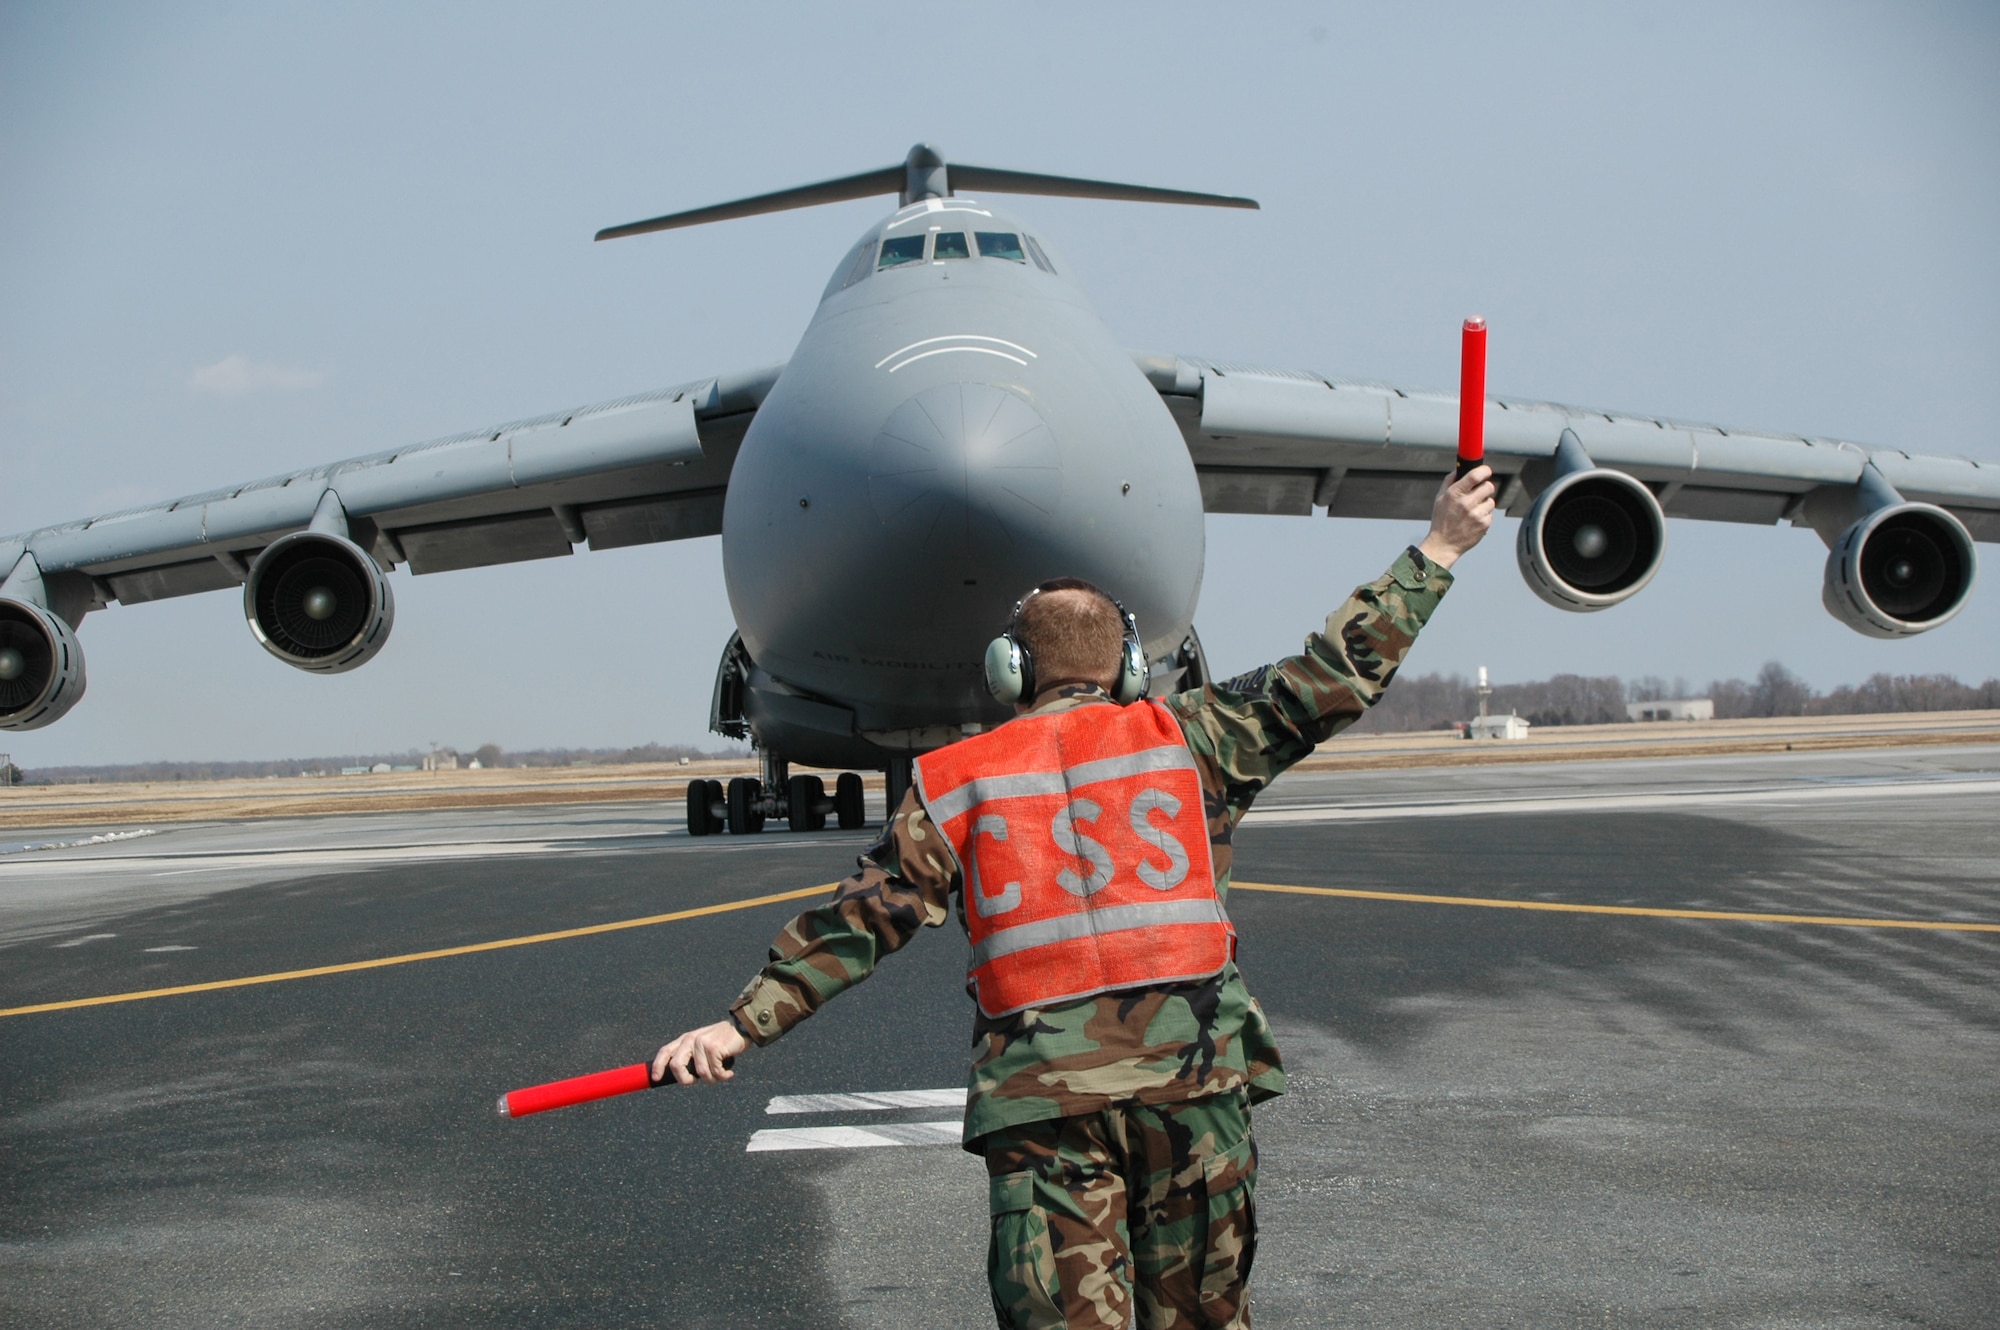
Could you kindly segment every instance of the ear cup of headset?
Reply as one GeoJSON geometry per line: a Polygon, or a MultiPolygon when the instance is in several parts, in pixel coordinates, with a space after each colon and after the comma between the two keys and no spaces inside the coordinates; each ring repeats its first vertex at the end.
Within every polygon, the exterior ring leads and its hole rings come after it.
{"type": "Polygon", "coordinates": [[[1128,633],[1122,647],[1120,669],[1113,691],[1114,701],[1121,705],[1129,705],[1146,696],[1149,683],[1150,669],[1142,647],[1134,633],[1128,633]]]}
{"type": "Polygon", "coordinates": [[[1033,671],[1030,655],[1008,634],[1003,634],[989,643],[984,660],[985,682],[992,696],[1003,705],[1011,705],[1033,694],[1033,671]]]}

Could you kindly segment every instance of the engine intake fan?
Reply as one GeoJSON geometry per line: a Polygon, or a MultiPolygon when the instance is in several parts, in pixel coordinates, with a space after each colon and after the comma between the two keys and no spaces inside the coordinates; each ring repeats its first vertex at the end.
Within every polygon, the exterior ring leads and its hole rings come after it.
{"type": "Polygon", "coordinates": [[[1805,514],[1829,545],[1823,585],[1823,604],[1837,619],[1865,635],[1881,638],[1911,636],[1937,627],[1956,615],[1968,598],[1976,574],[1976,556],[1970,534],[1953,515],[1934,505],[1904,500],[1870,464],[1856,486],[1817,491],[1807,499],[1805,514]]]}
{"type": "Polygon", "coordinates": [[[1618,604],[1640,591],[1658,571],[1665,549],[1665,516],[1650,488],[1625,473],[1595,466],[1572,431],[1564,431],[1554,460],[1555,478],[1533,503],[1518,532],[1517,557],[1524,579],[1536,594],[1557,608],[1588,613],[1618,604]]]}
{"type": "Polygon", "coordinates": [[[30,730],[51,724],[69,711],[82,698],[86,683],[82,650],[69,624],[51,612],[24,600],[0,598],[0,730],[30,730]]]}
{"type": "Polygon", "coordinates": [[[251,567],[244,589],[245,614],[255,638],[274,656],[295,668],[324,673],[344,672],[367,662],[386,644],[394,619],[393,593],[386,576],[368,554],[350,540],[328,532],[308,530],[285,536],[264,549],[251,567]]]}

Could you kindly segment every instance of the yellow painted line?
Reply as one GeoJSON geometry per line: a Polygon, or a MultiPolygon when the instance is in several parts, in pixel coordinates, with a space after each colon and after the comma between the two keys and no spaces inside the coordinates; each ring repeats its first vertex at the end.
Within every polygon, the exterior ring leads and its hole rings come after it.
{"type": "Polygon", "coordinates": [[[661,924],[807,898],[831,891],[837,884],[829,883],[803,889],[639,918],[408,954],[223,980],[0,1009],[0,1018],[290,981],[551,942],[661,924]]]}
{"type": "Polygon", "coordinates": [[[1963,922],[1804,915],[1596,905],[1327,888],[1234,881],[1231,889],[1397,902],[1610,915],[1857,927],[2000,933],[2000,923],[1963,922]]]}

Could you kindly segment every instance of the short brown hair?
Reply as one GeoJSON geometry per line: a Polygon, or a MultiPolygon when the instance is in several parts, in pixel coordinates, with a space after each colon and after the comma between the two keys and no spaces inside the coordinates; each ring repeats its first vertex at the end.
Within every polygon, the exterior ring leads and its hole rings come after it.
{"type": "Polygon", "coordinates": [[[1093,682],[1110,689],[1118,677],[1125,626],[1114,602],[1106,593],[1083,579],[1065,577],[1043,583],[1023,604],[1014,628],[1014,636],[1032,658],[1037,693],[1062,683],[1093,682]]]}

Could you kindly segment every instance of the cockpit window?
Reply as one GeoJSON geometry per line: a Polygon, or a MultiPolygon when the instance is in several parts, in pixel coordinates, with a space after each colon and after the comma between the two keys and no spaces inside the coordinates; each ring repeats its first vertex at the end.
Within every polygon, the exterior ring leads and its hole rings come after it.
{"type": "Polygon", "coordinates": [[[995,257],[1021,262],[1026,261],[1020,242],[1019,236],[1013,233],[979,232],[976,234],[980,254],[985,257],[995,257]]]}
{"type": "Polygon", "coordinates": [[[875,238],[871,234],[858,242],[843,261],[822,298],[850,287],[863,280],[873,271],[876,248],[875,238]]]}
{"type": "Polygon", "coordinates": [[[1037,264],[1050,274],[1055,274],[1056,270],[1042,249],[1031,235],[1026,240],[1028,248],[1037,264]]]}
{"type": "Polygon", "coordinates": [[[885,269],[911,262],[920,262],[924,256],[926,237],[921,235],[891,238],[883,241],[877,265],[878,269],[885,269]]]}
{"type": "Polygon", "coordinates": [[[933,257],[937,260],[965,258],[971,257],[965,232],[938,232],[935,243],[933,257]]]}

